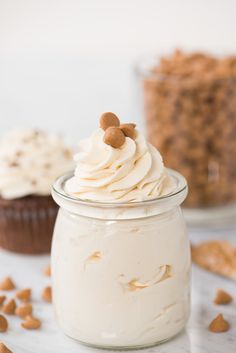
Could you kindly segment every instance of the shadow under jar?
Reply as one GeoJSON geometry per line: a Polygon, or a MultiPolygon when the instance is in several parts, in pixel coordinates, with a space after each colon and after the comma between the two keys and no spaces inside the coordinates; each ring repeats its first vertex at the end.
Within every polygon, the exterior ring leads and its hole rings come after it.
{"type": "Polygon", "coordinates": [[[172,194],[150,201],[130,203],[103,203],[81,200],[65,194],[64,185],[70,176],[65,176],[58,179],[54,185],[52,193],[55,200],[60,206],[53,237],[52,260],[53,299],[57,319],[63,331],[69,336],[87,345],[113,349],[130,349],[150,346],[169,339],[174,336],[184,328],[189,315],[190,281],[190,251],[188,237],[180,206],[187,194],[187,185],[185,180],[179,173],[169,170],[170,175],[175,179],[177,187],[172,194]]]}
{"type": "Polygon", "coordinates": [[[198,53],[187,54],[177,50],[172,55],[153,60],[145,61],[139,65],[138,72],[141,77],[144,97],[144,112],[148,137],[150,142],[161,152],[167,166],[178,170],[186,177],[189,187],[189,194],[184,204],[186,214],[192,224],[210,224],[220,223],[225,224],[224,220],[228,217],[235,221],[236,209],[236,64],[236,57],[217,58],[206,54],[198,53]]]}

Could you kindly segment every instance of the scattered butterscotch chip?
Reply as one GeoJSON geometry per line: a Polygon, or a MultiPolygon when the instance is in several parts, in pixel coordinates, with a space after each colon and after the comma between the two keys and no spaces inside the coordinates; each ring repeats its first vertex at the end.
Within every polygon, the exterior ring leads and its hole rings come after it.
{"type": "Polygon", "coordinates": [[[41,322],[40,320],[35,318],[30,315],[28,315],[27,317],[26,315],[25,321],[21,323],[21,326],[26,329],[30,330],[34,330],[40,328],[41,326],[41,322]]]}
{"type": "Polygon", "coordinates": [[[215,319],[210,323],[209,328],[208,326],[209,331],[216,333],[224,332],[228,331],[230,327],[229,323],[225,320],[222,314],[218,314],[215,319]]]}
{"type": "Polygon", "coordinates": [[[15,295],[17,299],[23,302],[29,302],[31,299],[31,290],[30,288],[27,288],[17,291],[15,295]]]}
{"type": "Polygon", "coordinates": [[[43,273],[44,275],[50,277],[51,275],[51,267],[49,264],[48,266],[44,268],[43,273]]]}
{"type": "Polygon", "coordinates": [[[8,328],[8,322],[6,318],[2,315],[0,315],[0,332],[6,332],[8,328]]]}
{"type": "Polygon", "coordinates": [[[2,305],[6,299],[6,296],[5,295],[1,295],[0,298],[0,305],[2,305]]]}
{"type": "Polygon", "coordinates": [[[31,315],[33,310],[33,308],[31,304],[27,303],[28,304],[25,304],[16,308],[15,313],[18,316],[22,318],[26,318],[24,317],[31,315]]]}
{"type": "Polygon", "coordinates": [[[107,128],[112,127],[119,127],[120,123],[120,121],[119,119],[114,113],[110,112],[105,112],[107,113],[103,113],[100,119],[100,127],[105,131],[107,128]]]}
{"type": "Polygon", "coordinates": [[[236,249],[229,242],[225,241],[208,241],[210,242],[205,242],[198,245],[192,245],[192,258],[193,262],[206,269],[217,274],[231,278],[236,280],[236,249]]]}
{"type": "Polygon", "coordinates": [[[225,305],[231,303],[233,299],[231,295],[225,291],[221,289],[220,288],[217,292],[216,296],[214,300],[214,303],[218,305],[225,305]]]}
{"type": "Polygon", "coordinates": [[[11,278],[9,277],[7,277],[3,279],[0,283],[0,290],[9,291],[15,289],[15,285],[11,278]]]}
{"type": "Polygon", "coordinates": [[[120,129],[122,130],[125,135],[126,136],[132,139],[136,138],[135,137],[136,132],[135,131],[135,126],[137,125],[130,123],[126,123],[128,124],[122,124],[120,125],[120,129]]]}
{"type": "Polygon", "coordinates": [[[118,127],[109,127],[105,132],[103,141],[108,145],[112,146],[114,148],[120,148],[125,142],[125,136],[121,129],[118,127]]]}
{"type": "Polygon", "coordinates": [[[21,290],[16,293],[16,298],[23,302],[29,302],[31,298],[31,290],[30,288],[26,288],[26,289],[21,290]]]}
{"type": "Polygon", "coordinates": [[[42,299],[47,302],[50,303],[52,302],[52,290],[50,286],[46,286],[48,287],[45,287],[42,293],[42,299]]]}
{"type": "Polygon", "coordinates": [[[0,342],[0,353],[14,353],[12,351],[8,349],[6,345],[2,342],[0,342]]]}
{"type": "Polygon", "coordinates": [[[16,307],[16,303],[14,299],[10,299],[7,303],[3,305],[2,310],[5,314],[10,315],[14,315],[15,313],[16,307]]]}

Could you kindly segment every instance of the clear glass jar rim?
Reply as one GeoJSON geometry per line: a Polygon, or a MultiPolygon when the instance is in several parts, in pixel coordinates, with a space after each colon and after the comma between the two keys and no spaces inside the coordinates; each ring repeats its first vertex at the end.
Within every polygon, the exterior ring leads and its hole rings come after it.
{"type": "Polygon", "coordinates": [[[60,197],[68,201],[70,201],[79,205],[89,206],[94,207],[102,207],[106,208],[115,207],[119,208],[120,207],[131,207],[150,206],[154,204],[159,203],[163,201],[167,201],[168,199],[172,199],[181,194],[187,192],[188,187],[187,182],[183,175],[172,169],[166,168],[168,173],[176,182],[176,188],[171,193],[152,199],[140,201],[130,202],[103,202],[88,200],[84,200],[66,193],[64,189],[64,186],[67,180],[73,176],[73,172],[70,172],[57,178],[52,187],[52,193],[56,193],[60,197]]]}

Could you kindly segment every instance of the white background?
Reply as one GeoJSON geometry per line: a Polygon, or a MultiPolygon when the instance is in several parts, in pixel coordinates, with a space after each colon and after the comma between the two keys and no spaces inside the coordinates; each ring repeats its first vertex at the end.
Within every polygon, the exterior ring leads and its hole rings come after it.
{"type": "Polygon", "coordinates": [[[34,126],[62,132],[76,140],[90,133],[97,123],[98,116],[104,111],[114,111],[125,121],[141,121],[137,85],[133,70],[136,59],[144,53],[156,53],[176,47],[182,47],[188,49],[204,49],[220,53],[236,52],[236,0],[0,0],[0,133],[17,126],[34,126]]]}

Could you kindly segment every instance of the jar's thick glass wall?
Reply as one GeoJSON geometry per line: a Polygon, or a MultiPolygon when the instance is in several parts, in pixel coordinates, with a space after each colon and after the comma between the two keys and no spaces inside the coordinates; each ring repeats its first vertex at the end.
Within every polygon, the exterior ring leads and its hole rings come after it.
{"type": "Polygon", "coordinates": [[[52,252],[52,266],[54,302],[58,321],[64,332],[70,336],[82,342],[100,347],[123,348],[130,348],[148,346],[170,338],[176,334],[185,326],[189,313],[190,254],[187,234],[181,210],[178,206],[162,214],[138,219],[116,220],[102,220],[73,214],[61,208],[59,212],[55,228],[52,252]]]}
{"type": "Polygon", "coordinates": [[[152,73],[151,70],[142,75],[142,84],[144,96],[144,107],[147,130],[150,142],[158,148],[164,157],[167,166],[178,170],[186,177],[189,187],[189,194],[185,203],[185,207],[194,208],[207,208],[235,204],[236,200],[236,142],[236,79],[222,76],[221,80],[207,77],[204,73],[201,77],[185,77],[177,79],[171,76],[161,77],[152,73]]]}

